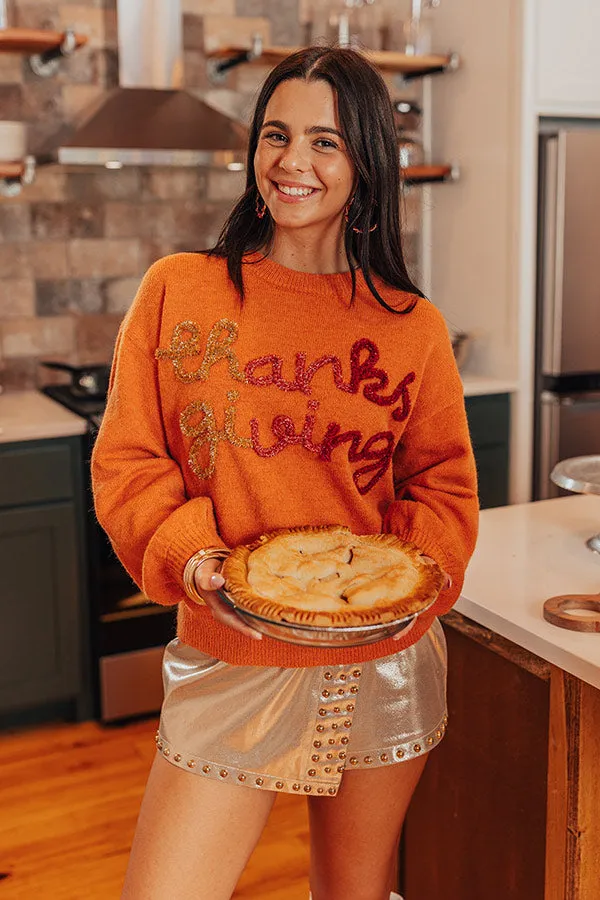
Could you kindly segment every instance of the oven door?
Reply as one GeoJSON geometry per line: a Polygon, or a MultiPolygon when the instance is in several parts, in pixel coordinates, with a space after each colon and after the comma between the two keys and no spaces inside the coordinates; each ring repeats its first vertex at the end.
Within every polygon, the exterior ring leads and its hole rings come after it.
{"type": "Polygon", "coordinates": [[[155,713],[159,710],[163,699],[162,666],[164,646],[160,645],[135,651],[131,651],[100,657],[99,664],[100,713],[102,721],[109,722],[155,713]]]}
{"type": "MultiPolygon", "coordinates": [[[[176,636],[177,607],[166,607],[151,602],[140,590],[119,561],[105,532],[91,511],[88,520],[88,562],[91,609],[90,619],[96,715],[105,722],[156,713],[160,708],[163,696],[162,679],[162,658],[165,645],[176,636]]],[[[88,467],[88,508],[93,511],[93,501],[88,467]]],[[[96,429],[91,428],[88,460],[93,446],[96,429]]]]}

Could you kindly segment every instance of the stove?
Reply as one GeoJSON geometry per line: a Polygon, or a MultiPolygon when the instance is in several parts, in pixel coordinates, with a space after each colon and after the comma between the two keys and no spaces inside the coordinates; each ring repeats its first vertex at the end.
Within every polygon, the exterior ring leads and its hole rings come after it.
{"type": "Polygon", "coordinates": [[[102,721],[110,722],[158,712],[162,701],[162,658],[165,644],[176,635],[176,608],[160,606],[148,600],[126,571],[113,551],[110,541],[95,517],[91,481],[90,461],[94,443],[101,424],[106,402],[106,397],[88,397],[73,393],[70,385],[48,385],[41,389],[44,394],[88,421],[88,427],[83,439],[83,480],[86,492],[86,527],[87,583],[90,608],[90,642],[95,715],[102,721]]]}
{"type": "Polygon", "coordinates": [[[84,418],[89,419],[93,416],[102,416],[106,403],[106,397],[100,397],[92,396],[88,397],[73,393],[70,385],[61,385],[49,385],[42,388],[42,392],[74,413],[84,418]]]}

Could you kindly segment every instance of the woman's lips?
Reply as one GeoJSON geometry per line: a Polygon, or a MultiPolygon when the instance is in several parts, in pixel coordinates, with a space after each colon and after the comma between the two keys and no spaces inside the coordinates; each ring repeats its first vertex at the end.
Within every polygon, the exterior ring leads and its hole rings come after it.
{"type": "MultiPolygon", "coordinates": [[[[271,181],[272,185],[274,186],[276,195],[278,199],[285,203],[302,203],[312,198],[321,190],[317,188],[312,188],[310,194],[288,194],[282,190],[277,182],[271,181]]],[[[285,187],[292,187],[290,185],[285,187]]]]}

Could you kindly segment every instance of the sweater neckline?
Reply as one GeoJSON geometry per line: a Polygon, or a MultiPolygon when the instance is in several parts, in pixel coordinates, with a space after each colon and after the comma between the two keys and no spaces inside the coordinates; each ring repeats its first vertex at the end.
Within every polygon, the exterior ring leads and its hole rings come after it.
{"type": "MultiPolygon", "coordinates": [[[[351,275],[350,271],[328,274],[308,273],[286,267],[263,255],[259,252],[255,252],[244,257],[244,263],[247,267],[243,273],[250,276],[255,275],[262,280],[266,281],[281,289],[288,290],[299,293],[327,296],[333,291],[340,291],[347,292],[351,290],[351,275]]],[[[361,269],[356,270],[357,290],[363,286],[364,280],[361,269]]]]}

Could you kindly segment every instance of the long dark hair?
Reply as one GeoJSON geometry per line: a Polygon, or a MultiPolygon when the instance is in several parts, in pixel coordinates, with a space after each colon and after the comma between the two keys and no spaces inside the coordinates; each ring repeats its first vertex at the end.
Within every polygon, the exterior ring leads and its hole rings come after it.
{"type": "Polygon", "coordinates": [[[396,132],[391,102],[386,85],[377,71],[360,53],[351,49],[314,46],[292,53],[270,72],[259,94],[249,134],[246,189],[225,223],[217,243],[208,254],[226,258],[229,275],[243,300],[244,292],[242,268],[244,255],[272,246],[275,224],[269,213],[261,219],[256,214],[258,191],[254,169],[254,159],[268,103],[275,90],[282,82],[293,79],[326,81],[336,93],[341,130],[356,172],[356,187],[345,228],[344,243],[352,280],[352,300],[356,289],[355,265],[360,267],[368,287],[379,303],[392,312],[410,312],[416,302],[398,309],[388,305],[376,289],[370,273],[375,272],[385,283],[402,291],[424,297],[408,275],[402,250],[399,203],[400,184],[396,132]]]}

